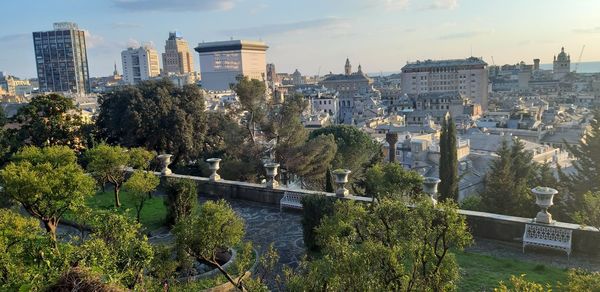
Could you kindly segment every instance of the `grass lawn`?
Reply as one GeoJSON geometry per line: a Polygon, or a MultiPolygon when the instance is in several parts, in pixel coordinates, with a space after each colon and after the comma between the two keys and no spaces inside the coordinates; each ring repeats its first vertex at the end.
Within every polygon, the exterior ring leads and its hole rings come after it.
{"type": "MultiPolygon", "coordinates": [[[[150,231],[160,228],[165,224],[166,208],[164,205],[164,199],[161,197],[153,197],[146,201],[140,215],[140,223],[150,231]]],[[[107,192],[99,192],[94,196],[87,200],[87,204],[90,208],[98,210],[115,210],[114,203],[114,194],[111,190],[107,192]]],[[[129,216],[134,219],[136,218],[135,203],[126,191],[121,191],[120,194],[121,207],[116,211],[129,216]]]]}
{"type": "Polygon", "coordinates": [[[511,275],[519,276],[522,274],[526,274],[525,278],[528,280],[552,285],[555,290],[557,282],[566,283],[567,275],[567,270],[541,264],[537,264],[505,258],[499,258],[467,252],[460,252],[455,253],[458,264],[460,268],[461,277],[458,287],[458,291],[493,291],[493,288],[497,287],[499,281],[508,282],[511,275]]]}

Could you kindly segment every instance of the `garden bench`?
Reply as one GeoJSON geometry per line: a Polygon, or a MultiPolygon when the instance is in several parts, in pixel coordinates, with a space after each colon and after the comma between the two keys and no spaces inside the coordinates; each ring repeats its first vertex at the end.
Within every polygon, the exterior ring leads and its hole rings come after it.
{"type": "Polygon", "coordinates": [[[568,257],[570,257],[572,242],[572,230],[550,226],[546,226],[538,224],[526,224],[525,231],[523,237],[523,254],[525,251],[525,246],[535,246],[554,249],[563,251],[567,253],[568,257]]]}
{"type": "Polygon", "coordinates": [[[285,207],[302,210],[303,206],[301,201],[304,195],[303,193],[289,191],[285,191],[284,195],[280,201],[280,213],[284,206],[285,207]]]}

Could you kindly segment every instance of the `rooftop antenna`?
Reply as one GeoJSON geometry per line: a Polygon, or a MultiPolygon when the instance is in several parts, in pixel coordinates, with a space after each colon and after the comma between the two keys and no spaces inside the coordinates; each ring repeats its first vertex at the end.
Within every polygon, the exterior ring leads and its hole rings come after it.
{"type": "Polygon", "coordinates": [[[471,44],[470,51],[470,56],[473,57],[473,49],[471,44]]]}

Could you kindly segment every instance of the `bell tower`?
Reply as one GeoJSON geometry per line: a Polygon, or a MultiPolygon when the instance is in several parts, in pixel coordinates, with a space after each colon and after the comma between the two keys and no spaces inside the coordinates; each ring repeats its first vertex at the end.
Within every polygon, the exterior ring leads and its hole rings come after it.
{"type": "Polygon", "coordinates": [[[347,58],[345,65],[345,75],[351,75],[352,71],[351,65],[349,59],[347,58]]]}

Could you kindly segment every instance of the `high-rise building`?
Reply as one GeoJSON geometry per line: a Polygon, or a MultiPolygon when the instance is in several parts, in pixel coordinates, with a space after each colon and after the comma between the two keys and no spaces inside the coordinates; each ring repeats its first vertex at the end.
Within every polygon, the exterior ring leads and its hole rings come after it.
{"type": "Polygon", "coordinates": [[[202,83],[202,87],[208,90],[225,90],[229,89],[231,85],[237,83],[236,79],[240,76],[246,76],[251,79],[257,79],[263,81],[266,79],[266,51],[269,47],[263,42],[240,40],[201,43],[194,49],[199,53],[200,61],[202,83]]]}
{"type": "Polygon", "coordinates": [[[163,64],[163,71],[165,75],[170,73],[181,74],[186,74],[194,71],[193,56],[190,51],[187,40],[183,39],[179,32],[170,32],[165,44],[165,53],[162,54],[163,64]]]}
{"type": "Polygon", "coordinates": [[[40,92],[66,92],[84,94],[90,92],[89,76],[87,56],[85,36],[85,32],[79,29],[76,23],[69,22],[62,22],[53,24],[54,30],[49,31],[33,32],[33,37],[38,79],[40,92]]]}
{"type": "Polygon", "coordinates": [[[160,75],[159,59],[157,51],[151,45],[145,45],[138,48],[129,48],[121,53],[122,58],[123,76],[123,80],[127,83],[133,85],[143,81],[160,75]]]}
{"type": "Polygon", "coordinates": [[[458,92],[463,96],[475,103],[480,104],[483,111],[487,111],[488,101],[488,76],[487,63],[480,58],[470,57],[465,59],[443,60],[435,60],[418,61],[408,64],[402,67],[401,80],[401,89],[404,94],[418,94],[434,92],[438,93],[452,91],[458,92]]]}

